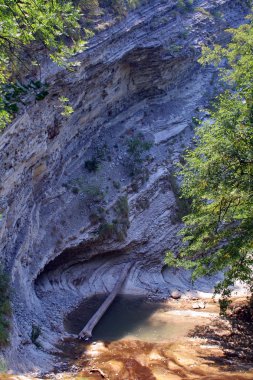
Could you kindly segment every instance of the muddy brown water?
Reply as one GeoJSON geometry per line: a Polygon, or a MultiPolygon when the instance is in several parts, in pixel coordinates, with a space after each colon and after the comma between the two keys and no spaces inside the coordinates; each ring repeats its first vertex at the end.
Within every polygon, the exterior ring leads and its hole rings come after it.
{"type": "MultiPolygon", "coordinates": [[[[86,343],[70,337],[58,346],[63,353],[55,359],[59,362],[64,362],[68,369],[48,374],[45,378],[49,379],[76,380],[217,380],[253,380],[253,365],[243,365],[236,356],[231,359],[227,360],[221,347],[218,342],[210,342],[209,337],[199,338],[194,331],[213,325],[216,320],[220,321],[218,314],[218,306],[210,301],[206,303],[205,310],[192,310],[192,301],[151,302],[142,297],[124,296],[118,296],[115,301],[94,330],[93,341],[86,343]]],[[[99,295],[84,302],[65,318],[64,324],[67,332],[77,334],[105,299],[105,295],[99,295]]],[[[17,380],[39,380],[29,376],[13,376],[4,377],[0,375],[0,379],[17,380]]],[[[225,325],[216,331],[224,340],[230,333],[225,325]]]]}
{"type": "MultiPolygon", "coordinates": [[[[237,371],[236,366],[230,367],[230,363],[223,360],[223,353],[219,344],[209,343],[208,339],[200,339],[194,336],[194,329],[210,325],[218,318],[218,306],[210,302],[206,304],[206,309],[197,311],[191,310],[191,303],[182,301],[176,302],[154,302],[148,301],[142,297],[124,296],[118,296],[115,301],[96,327],[93,334],[93,342],[86,343],[70,339],[65,341],[61,347],[66,356],[79,368],[78,374],[65,374],[65,379],[90,380],[106,379],[111,380],[199,380],[253,380],[253,363],[252,368],[240,366],[237,371]]],[[[83,303],[65,319],[65,327],[67,332],[76,334],[81,330],[106,297],[104,296],[96,296],[83,303]]]]}

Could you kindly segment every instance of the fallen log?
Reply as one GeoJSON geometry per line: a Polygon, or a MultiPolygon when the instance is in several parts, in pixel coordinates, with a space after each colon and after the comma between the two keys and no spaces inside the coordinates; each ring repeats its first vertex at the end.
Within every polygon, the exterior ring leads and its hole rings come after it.
{"type": "Polygon", "coordinates": [[[83,339],[87,340],[91,338],[93,329],[97,324],[109,307],[117,295],[121,288],[125,280],[131,266],[132,266],[132,262],[125,265],[125,266],[121,273],[121,274],[115,285],[113,289],[109,295],[96,312],[78,335],[79,339],[83,339]]]}

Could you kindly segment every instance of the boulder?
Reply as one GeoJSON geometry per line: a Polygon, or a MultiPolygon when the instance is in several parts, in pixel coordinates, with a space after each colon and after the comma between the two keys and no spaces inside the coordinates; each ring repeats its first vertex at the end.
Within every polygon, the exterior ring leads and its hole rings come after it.
{"type": "Polygon", "coordinates": [[[192,304],[192,308],[195,309],[205,309],[205,302],[196,302],[192,304]]]}
{"type": "Polygon", "coordinates": [[[170,296],[174,299],[180,299],[182,295],[180,291],[176,290],[172,290],[170,294],[170,296]]]}

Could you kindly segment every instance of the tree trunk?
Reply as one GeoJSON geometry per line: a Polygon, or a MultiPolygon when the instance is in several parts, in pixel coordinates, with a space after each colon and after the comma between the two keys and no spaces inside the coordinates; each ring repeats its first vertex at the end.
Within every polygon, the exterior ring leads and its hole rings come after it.
{"type": "Polygon", "coordinates": [[[120,290],[132,265],[132,263],[127,263],[129,264],[126,264],[123,270],[112,291],[106,299],[93,316],[85,326],[79,334],[78,338],[87,340],[92,337],[92,332],[94,328],[107,310],[113,301],[120,290]]]}

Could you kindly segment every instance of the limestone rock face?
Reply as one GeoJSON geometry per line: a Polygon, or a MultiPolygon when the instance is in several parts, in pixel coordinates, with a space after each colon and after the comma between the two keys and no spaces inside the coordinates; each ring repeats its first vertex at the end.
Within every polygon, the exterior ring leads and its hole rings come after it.
{"type": "MultiPolygon", "coordinates": [[[[3,216],[1,223],[1,256],[11,274],[13,289],[13,326],[11,346],[7,354],[11,367],[27,370],[48,367],[51,363],[56,341],[64,334],[63,317],[83,299],[96,293],[103,293],[112,289],[124,264],[131,260],[133,264],[123,291],[129,294],[142,294],[169,297],[171,289],[190,290],[191,284],[186,275],[168,271],[163,264],[165,250],[178,247],[179,239],[177,235],[184,206],[178,201],[176,181],[172,169],[193,136],[193,117],[206,117],[202,110],[216,93],[213,84],[217,74],[214,68],[202,67],[197,63],[201,44],[210,44],[213,40],[226,41],[225,29],[241,24],[248,10],[242,1],[224,0],[197,1],[197,6],[207,8],[210,14],[199,11],[180,13],[174,0],[153,0],[132,12],[118,24],[94,37],[86,51],[78,56],[79,65],[72,73],[49,64],[43,67],[42,78],[50,84],[50,93],[44,100],[28,105],[25,111],[0,137],[0,169],[1,177],[0,210],[3,216]],[[42,332],[40,339],[43,350],[39,350],[30,342],[32,324],[40,327],[42,332]],[[63,117],[59,96],[66,96],[75,111],[70,117],[63,117]],[[173,279],[180,278],[180,283],[175,284],[173,279]]],[[[213,287],[209,283],[207,291],[213,287]]]]}

